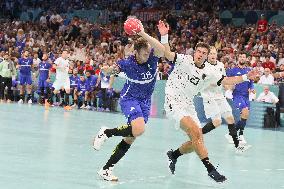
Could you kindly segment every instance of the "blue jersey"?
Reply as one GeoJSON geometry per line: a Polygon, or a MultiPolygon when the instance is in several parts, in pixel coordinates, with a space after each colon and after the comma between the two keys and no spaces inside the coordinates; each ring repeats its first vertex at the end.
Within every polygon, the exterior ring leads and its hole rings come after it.
{"type": "Polygon", "coordinates": [[[18,61],[18,63],[20,66],[20,73],[21,75],[30,76],[31,74],[31,67],[33,63],[33,59],[31,58],[26,58],[28,59],[22,58],[21,57],[18,61]]]}
{"type": "Polygon", "coordinates": [[[89,78],[87,77],[86,76],[86,81],[91,88],[94,89],[97,82],[98,77],[93,75],[92,74],[89,78]]]}
{"type": "Polygon", "coordinates": [[[154,51],[152,50],[149,57],[147,62],[142,64],[138,64],[134,55],[131,56],[126,59],[121,60],[116,63],[120,67],[120,71],[124,73],[125,74],[126,82],[121,92],[121,98],[132,97],[139,99],[149,99],[153,93],[156,80],[158,66],[157,66],[159,58],[155,56],[154,55],[154,51]]]}
{"type": "Polygon", "coordinates": [[[39,63],[39,80],[40,80],[44,81],[48,79],[49,73],[49,71],[52,66],[49,62],[45,61],[41,61],[43,62],[39,63]]]}
{"type": "Polygon", "coordinates": [[[68,78],[70,78],[70,87],[73,88],[77,87],[78,83],[80,79],[79,76],[76,76],[72,75],[68,78]]]}
{"type": "Polygon", "coordinates": [[[81,91],[84,92],[89,91],[90,90],[90,86],[88,84],[86,80],[82,82],[80,79],[78,82],[77,89],[80,93],[81,91]]]}
{"type": "Polygon", "coordinates": [[[15,46],[19,49],[19,50],[20,55],[25,47],[26,43],[26,38],[24,37],[20,39],[18,37],[17,35],[16,40],[15,46]]]}
{"type": "MultiPolygon", "coordinates": [[[[235,88],[233,92],[233,96],[242,96],[249,97],[249,89],[253,89],[254,88],[252,79],[251,81],[247,81],[240,83],[236,85],[235,84],[235,88]]],[[[230,77],[231,76],[239,76],[247,74],[251,69],[246,67],[244,68],[234,67],[236,68],[229,69],[226,71],[226,75],[230,77]]]]}

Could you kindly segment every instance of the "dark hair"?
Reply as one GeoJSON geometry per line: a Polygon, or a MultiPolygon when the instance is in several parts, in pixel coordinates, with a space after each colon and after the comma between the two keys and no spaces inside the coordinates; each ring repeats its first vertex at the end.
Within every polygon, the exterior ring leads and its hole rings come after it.
{"type": "Polygon", "coordinates": [[[196,44],[198,45],[195,46],[195,50],[200,47],[201,48],[206,48],[208,50],[208,54],[210,50],[210,46],[206,43],[202,42],[200,42],[196,44]]]}
{"type": "Polygon", "coordinates": [[[88,73],[92,74],[91,70],[86,70],[86,73],[88,73]]]}
{"type": "Polygon", "coordinates": [[[244,51],[240,51],[238,55],[240,55],[245,54],[247,58],[247,53],[244,51]]]}
{"type": "Polygon", "coordinates": [[[147,40],[146,40],[142,38],[139,38],[135,40],[134,45],[134,50],[139,51],[144,48],[148,48],[148,44],[147,40]]]}

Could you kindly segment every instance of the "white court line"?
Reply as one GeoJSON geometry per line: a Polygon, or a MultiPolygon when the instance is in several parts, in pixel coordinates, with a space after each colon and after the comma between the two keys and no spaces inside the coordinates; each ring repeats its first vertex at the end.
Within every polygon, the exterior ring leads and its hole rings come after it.
{"type": "Polygon", "coordinates": [[[250,170],[239,170],[243,172],[248,172],[250,170]]]}
{"type": "Polygon", "coordinates": [[[278,171],[284,171],[284,169],[275,169],[278,171]]]}

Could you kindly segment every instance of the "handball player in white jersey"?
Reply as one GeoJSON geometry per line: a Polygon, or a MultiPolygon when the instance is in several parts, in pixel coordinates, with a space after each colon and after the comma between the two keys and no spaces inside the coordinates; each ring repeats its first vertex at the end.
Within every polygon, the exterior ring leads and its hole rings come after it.
{"type": "Polygon", "coordinates": [[[165,56],[168,60],[173,62],[175,65],[174,69],[168,79],[165,90],[165,109],[168,117],[175,120],[183,131],[188,135],[188,139],[181,147],[174,151],[172,150],[167,153],[169,160],[169,166],[170,170],[174,175],[175,169],[175,164],[179,156],[195,151],[206,168],[209,176],[210,177],[217,182],[224,182],[227,178],[219,173],[209,160],[207,150],[204,144],[203,137],[200,127],[200,122],[197,115],[193,101],[194,96],[203,91],[209,86],[214,84],[218,85],[225,84],[229,85],[232,84],[240,83],[256,76],[256,72],[250,72],[246,75],[228,78],[223,75],[220,77],[215,75],[209,64],[206,60],[209,52],[209,45],[202,43],[198,43],[195,48],[194,56],[179,54],[170,51],[168,40],[168,26],[161,21],[160,21],[158,26],[161,37],[161,42],[165,47],[165,56]]]}
{"type": "Polygon", "coordinates": [[[64,109],[67,110],[71,110],[71,108],[69,105],[70,86],[70,79],[68,74],[69,68],[69,62],[67,58],[68,58],[68,51],[64,49],[60,57],[55,60],[53,67],[56,69],[56,77],[55,81],[53,85],[54,89],[54,93],[55,95],[58,94],[60,89],[64,89],[66,93],[65,94],[65,100],[64,109]]]}
{"type": "MultiPolygon", "coordinates": [[[[237,133],[237,131],[235,127],[235,123],[231,107],[223,93],[223,87],[215,84],[212,84],[201,93],[203,100],[204,109],[205,113],[207,119],[211,119],[211,121],[206,124],[202,129],[202,133],[205,134],[209,132],[222,124],[222,117],[225,119],[228,125],[229,135],[226,137],[231,139],[231,143],[234,143],[236,149],[236,153],[241,153],[247,150],[251,146],[244,144],[240,145],[237,133]]],[[[217,51],[215,47],[211,46],[210,51],[208,57],[208,61],[211,65],[211,69],[213,70],[216,77],[221,77],[226,75],[225,69],[223,63],[217,60],[217,51]]]]}

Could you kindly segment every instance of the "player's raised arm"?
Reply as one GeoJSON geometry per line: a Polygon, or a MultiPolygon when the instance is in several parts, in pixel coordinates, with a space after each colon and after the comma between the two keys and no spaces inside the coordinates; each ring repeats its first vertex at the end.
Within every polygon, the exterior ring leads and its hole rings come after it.
{"type": "Polygon", "coordinates": [[[168,36],[169,26],[162,21],[160,19],[158,26],[159,31],[161,35],[161,42],[165,48],[164,56],[170,61],[174,61],[175,57],[176,54],[170,50],[170,47],[168,41],[168,36]]]}
{"type": "Polygon", "coordinates": [[[163,57],[164,55],[164,51],[165,47],[156,39],[153,37],[152,37],[145,32],[142,24],[141,21],[135,18],[130,18],[125,21],[124,26],[125,32],[130,35],[136,34],[136,33],[147,41],[154,50],[154,52],[155,56],[159,57],[163,57]]]}

